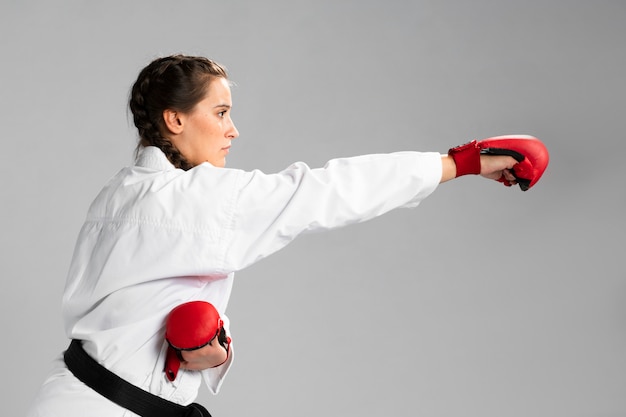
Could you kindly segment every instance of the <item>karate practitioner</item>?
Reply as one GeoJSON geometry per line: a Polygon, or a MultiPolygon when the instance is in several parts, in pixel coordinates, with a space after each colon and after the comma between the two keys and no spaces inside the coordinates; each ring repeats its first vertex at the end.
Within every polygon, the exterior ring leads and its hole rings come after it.
{"type": "MultiPolygon", "coordinates": [[[[84,373],[94,375],[98,366],[142,391],[176,405],[190,405],[195,399],[202,381],[216,394],[233,360],[233,348],[229,338],[229,323],[225,312],[236,272],[281,249],[303,232],[332,229],[371,219],[394,209],[415,207],[440,184],[464,174],[478,174],[508,185],[519,184],[529,188],[541,177],[548,156],[538,156],[533,137],[503,138],[463,145],[443,155],[437,152],[402,152],[331,160],[322,168],[313,169],[299,162],[275,174],[224,168],[232,141],[240,135],[231,118],[232,98],[225,68],[207,58],[177,55],[156,59],[141,71],[131,90],[129,106],[139,134],[138,154],[134,165],[121,170],[103,188],[90,206],[75,246],[62,301],[63,318],[68,339],[74,340],[70,357],[59,356],[30,409],[28,417],[125,417],[138,415],[89,386],[68,369],[67,361],[80,364],[84,373]],[[176,373],[166,372],[166,360],[172,352],[172,343],[166,339],[166,324],[170,313],[175,307],[194,301],[208,302],[215,309],[209,338],[191,350],[179,349],[176,373]],[[516,150],[500,155],[489,154],[494,142],[516,150]]],[[[208,415],[205,410],[184,408],[178,415],[208,415]]]]}

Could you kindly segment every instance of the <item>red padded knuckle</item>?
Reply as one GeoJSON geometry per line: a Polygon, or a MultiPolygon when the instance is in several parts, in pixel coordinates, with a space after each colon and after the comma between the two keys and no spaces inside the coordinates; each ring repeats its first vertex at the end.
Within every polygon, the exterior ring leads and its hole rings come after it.
{"type": "Polygon", "coordinates": [[[525,135],[508,135],[489,138],[478,142],[478,146],[482,153],[496,155],[510,155],[519,161],[512,167],[512,171],[518,181],[522,190],[527,190],[537,183],[545,171],[549,161],[549,154],[544,144],[536,137],[525,135]]]}

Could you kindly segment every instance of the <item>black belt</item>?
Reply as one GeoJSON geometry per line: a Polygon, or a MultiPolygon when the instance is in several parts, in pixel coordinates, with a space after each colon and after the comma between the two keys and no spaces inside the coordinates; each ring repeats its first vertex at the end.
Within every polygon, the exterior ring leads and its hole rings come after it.
{"type": "Polygon", "coordinates": [[[73,340],[64,355],[64,360],[69,370],[80,380],[95,391],[124,408],[143,417],[211,417],[210,413],[200,404],[194,403],[187,406],[183,406],[169,401],[148,392],[128,382],[98,363],[85,352],[79,340],[73,340]]]}

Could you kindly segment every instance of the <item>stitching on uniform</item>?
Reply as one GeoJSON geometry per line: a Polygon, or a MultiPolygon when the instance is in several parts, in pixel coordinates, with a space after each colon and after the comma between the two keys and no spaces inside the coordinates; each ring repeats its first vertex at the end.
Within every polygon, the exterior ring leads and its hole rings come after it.
{"type": "Polygon", "coordinates": [[[142,218],[121,216],[116,218],[106,217],[92,217],[87,219],[85,223],[93,223],[122,225],[127,224],[144,225],[189,233],[198,234],[215,234],[215,232],[212,228],[204,226],[191,226],[184,224],[159,221],[159,220],[148,218],[142,218]]]}

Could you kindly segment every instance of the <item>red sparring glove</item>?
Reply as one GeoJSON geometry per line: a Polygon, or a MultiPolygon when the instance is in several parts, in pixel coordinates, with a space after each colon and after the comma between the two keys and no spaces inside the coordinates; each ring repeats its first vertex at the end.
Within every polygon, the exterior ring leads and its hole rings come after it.
{"type": "Polygon", "coordinates": [[[169,345],[166,358],[165,371],[167,377],[170,381],[174,381],[183,360],[181,352],[199,349],[207,345],[216,338],[220,344],[227,352],[227,360],[230,353],[231,338],[227,336],[218,312],[212,304],[204,301],[193,301],[179,305],[171,311],[167,319],[165,337],[169,345]]]}
{"type": "MultiPolygon", "coordinates": [[[[480,154],[495,155],[509,155],[519,162],[512,167],[511,172],[515,177],[521,189],[525,191],[531,188],[541,177],[547,167],[549,160],[549,154],[544,144],[535,137],[527,135],[508,135],[488,138],[480,141],[475,140],[466,144],[450,149],[448,153],[456,162],[457,177],[469,174],[481,174],[480,154]]],[[[513,185],[502,176],[498,181],[507,186],[513,185]]]]}

